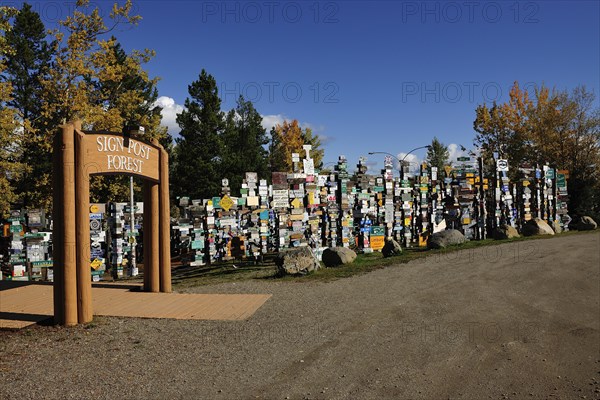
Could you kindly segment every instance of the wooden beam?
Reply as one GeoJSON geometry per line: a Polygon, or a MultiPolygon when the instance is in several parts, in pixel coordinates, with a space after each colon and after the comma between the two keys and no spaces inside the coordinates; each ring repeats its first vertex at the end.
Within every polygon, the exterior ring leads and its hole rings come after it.
{"type": "Polygon", "coordinates": [[[90,240],[89,199],[89,174],[87,170],[86,155],[86,144],[85,135],[80,130],[81,128],[80,123],[75,126],[76,172],[76,189],[75,197],[76,201],[77,247],[77,301],[78,323],[87,323],[93,321],[93,312],[91,294],[90,240]]]}
{"type": "Polygon", "coordinates": [[[172,292],[171,277],[171,264],[170,241],[170,209],[169,192],[168,155],[165,149],[161,149],[160,156],[160,211],[159,209],[160,217],[160,262],[159,266],[160,284],[160,291],[168,293],[172,292]]]}

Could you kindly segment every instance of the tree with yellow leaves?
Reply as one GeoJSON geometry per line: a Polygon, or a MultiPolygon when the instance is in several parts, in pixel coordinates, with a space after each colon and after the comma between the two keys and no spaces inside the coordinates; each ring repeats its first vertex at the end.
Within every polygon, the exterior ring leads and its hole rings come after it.
{"type": "MultiPolygon", "coordinates": [[[[115,37],[109,35],[118,24],[136,25],[140,20],[141,16],[131,15],[132,3],[128,0],[121,6],[115,3],[106,21],[97,7],[90,6],[89,0],[78,0],[72,14],[59,22],[60,28],[52,31],[53,38],[52,47],[52,66],[40,80],[41,90],[39,115],[30,116],[36,120],[24,133],[26,148],[32,151],[26,158],[35,160],[36,168],[34,179],[26,185],[21,197],[28,199],[28,206],[50,208],[52,196],[51,158],[53,138],[60,124],[77,119],[82,121],[84,130],[122,132],[127,123],[145,126],[146,138],[165,138],[167,129],[160,127],[160,109],[152,106],[157,96],[155,88],[158,78],[150,78],[142,66],[154,56],[153,50],[132,51],[129,55],[121,48],[115,37]]],[[[124,177],[97,177],[91,181],[91,201],[125,201],[128,197],[128,180],[124,177]]]]}
{"type": "Polygon", "coordinates": [[[313,134],[310,128],[302,129],[299,125],[299,121],[295,119],[290,122],[284,120],[282,124],[278,124],[271,129],[271,141],[269,147],[269,163],[271,172],[292,172],[292,153],[299,153],[302,159],[305,155],[302,145],[312,145],[311,156],[314,160],[314,165],[318,168],[322,163],[324,152],[321,148],[321,142],[319,137],[313,134]]]}
{"type": "Polygon", "coordinates": [[[19,160],[22,149],[23,133],[24,126],[22,117],[16,108],[9,105],[12,99],[12,86],[10,82],[4,79],[4,75],[6,67],[6,58],[13,50],[7,45],[6,34],[11,28],[10,19],[16,14],[17,10],[10,7],[0,6],[0,129],[0,194],[0,217],[6,217],[17,197],[14,183],[26,168],[19,160]]]}

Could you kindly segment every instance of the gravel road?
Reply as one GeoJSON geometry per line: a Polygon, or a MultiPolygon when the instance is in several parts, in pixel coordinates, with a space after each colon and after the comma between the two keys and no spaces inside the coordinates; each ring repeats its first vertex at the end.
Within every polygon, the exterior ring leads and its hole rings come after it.
{"type": "Polygon", "coordinates": [[[68,328],[39,326],[15,332],[0,332],[0,399],[22,399],[426,399],[550,399],[600,399],[600,232],[541,240],[523,241],[436,255],[354,277],[327,282],[255,280],[189,289],[185,292],[244,293],[270,293],[274,296],[249,319],[235,322],[157,320],[96,317],[95,322],[87,327],[68,328]]]}

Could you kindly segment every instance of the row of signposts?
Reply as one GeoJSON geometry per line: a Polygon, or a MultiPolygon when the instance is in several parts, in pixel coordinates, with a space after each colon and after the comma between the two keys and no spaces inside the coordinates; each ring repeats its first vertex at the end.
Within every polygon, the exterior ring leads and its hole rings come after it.
{"type": "MultiPolygon", "coordinates": [[[[541,218],[562,229],[567,228],[570,220],[568,213],[567,171],[556,170],[548,166],[518,166],[522,178],[512,183],[508,177],[509,166],[505,159],[496,160],[496,173],[486,178],[482,158],[460,157],[442,170],[423,164],[414,175],[401,174],[404,179],[395,178],[392,157],[385,157],[383,169],[377,174],[369,174],[365,158],[360,158],[353,177],[349,172],[347,159],[342,155],[330,171],[317,171],[310,153],[312,147],[306,145],[304,157],[296,153],[292,155],[293,172],[273,172],[270,183],[253,172],[246,172],[239,195],[232,193],[227,179],[223,179],[220,196],[199,200],[182,197],[178,201],[184,216],[171,228],[172,253],[181,255],[185,264],[197,266],[223,260],[247,257],[259,259],[265,254],[292,247],[311,246],[319,259],[324,248],[337,246],[354,247],[365,253],[381,250],[387,237],[392,237],[406,247],[425,245],[429,235],[445,229],[458,229],[470,240],[485,239],[496,226],[507,224],[519,229],[530,219],[541,218]]],[[[94,204],[90,205],[91,260],[92,278],[98,281],[109,267],[117,279],[128,274],[137,275],[137,268],[130,261],[135,254],[137,238],[143,231],[143,203],[135,203],[133,211],[127,203],[94,204]]],[[[27,214],[16,210],[3,228],[9,257],[4,264],[11,267],[4,273],[25,279],[29,267],[29,277],[52,279],[51,233],[45,231],[42,211],[30,210],[27,214]]]]}
{"type": "Polygon", "coordinates": [[[245,256],[254,257],[291,247],[311,246],[318,258],[326,247],[351,246],[365,252],[381,250],[388,236],[408,247],[425,245],[429,235],[445,229],[458,229],[470,240],[484,239],[499,225],[507,224],[519,229],[531,218],[543,218],[555,226],[567,227],[569,220],[567,209],[566,171],[557,171],[547,166],[520,168],[522,179],[512,183],[508,178],[508,162],[497,159],[495,176],[485,177],[482,158],[460,157],[442,171],[423,163],[417,173],[404,179],[394,179],[392,157],[386,157],[380,174],[367,174],[366,158],[360,158],[352,180],[346,158],[341,155],[332,171],[316,171],[310,154],[311,146],[305,146],[306,155],[292,154],[293,173],[276,172],[272,174],[272,185],[252,172],[246,173],[240,194],[234,197],[225,178],[221,195],[210,199],[194,200],[184,197],[178,201],[184,215],[172,229],[174,246],[192,266],[245,256]]]}

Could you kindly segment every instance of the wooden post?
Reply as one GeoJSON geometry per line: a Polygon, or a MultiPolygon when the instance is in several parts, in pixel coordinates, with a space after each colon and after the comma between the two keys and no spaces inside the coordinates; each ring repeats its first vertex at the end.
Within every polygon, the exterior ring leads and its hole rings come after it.
{"type": "Polygon", "coordinates": [[[168,156],[167,151],[161,148],[160,155],[160,211],[159,209],[160,217],[160,258],[159,263],[160,291],[168,293],[172,292],[171,279],[171,265],[170,242],[170,213],[169,190],[168,163],[168,156]]]}
{"type": "Polygon", "coordinates": [[[77,301],[78,323],[85,323],[91,322],[93,318],[93,313],[91,295],[90,240],[89,209],[89,175],[87,170],[85,161],[86,151],[84,134],[78,130],[81,129],[80,122],[75,127],[75,143],[76,155],[75,159],[76,165],[76,191],[75,195],[76,201],[77,243],[77,301]]]}
{"type": "Polygon", "coordinates": [[[159,292],[160,288],[159,277],[159,264],[160,260],[159,253],[159,231],[160,227],[159,210],[159,186],[156,182],[146,181],[144,183],[145,198],[144,209],[144,252],[145,256],[144,265],[144,291],[159,292]]]}
{"type": "Polygon", "coordinates": [[[62,149],[62,132],[63,128],[57,132],[54,138],[53,155],[53,229],[52,233],[53,247],[53,279],[54,323],[59,324],[64,324],[64,285],[63,278],[64,274],[63,267],[63,258],[62,254],[63,248],[63,217],[62,213],[63,209],[63,188],[62,149]]]}
{"type": "MultiPolygon", "coordinates": [[[[61,177],[62,191],[62,202],[59,206],[62,210],[61,246],[60,255],[62,265],[58,265],[54,268],[62,268],[60,279],[59,308],[60,306],[58,324],[73,325],[78,323],[77,308],[77,266],[76,247],[75,188],[75,163],[74,128],[73,124],[63,126],[61,137],[61,155],[63,172],[61,177]]],[[[60,220],[54,222],[61,224],[60,220]]]]}

